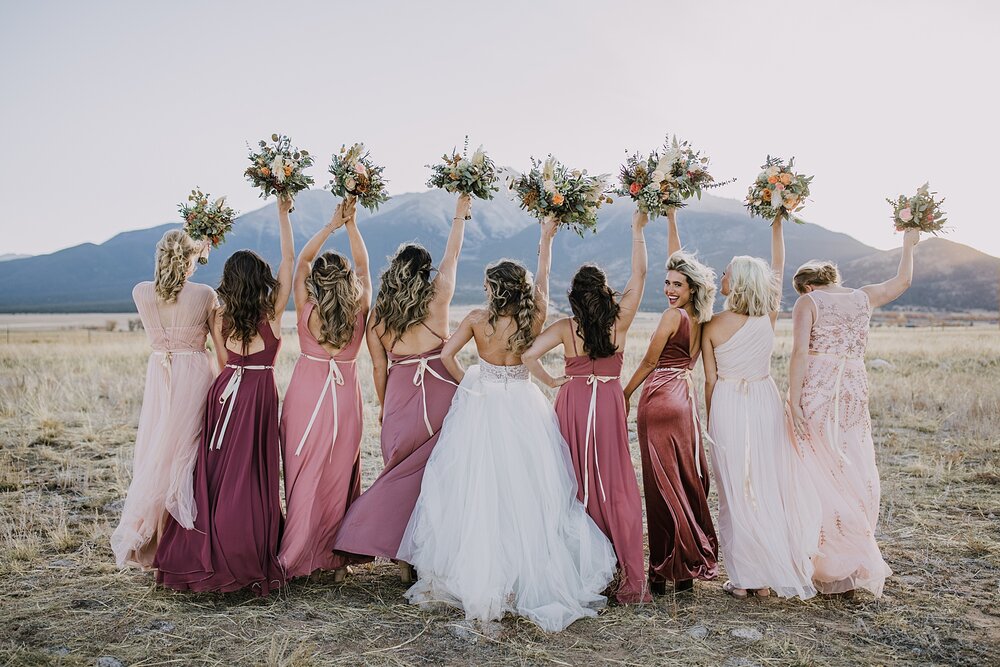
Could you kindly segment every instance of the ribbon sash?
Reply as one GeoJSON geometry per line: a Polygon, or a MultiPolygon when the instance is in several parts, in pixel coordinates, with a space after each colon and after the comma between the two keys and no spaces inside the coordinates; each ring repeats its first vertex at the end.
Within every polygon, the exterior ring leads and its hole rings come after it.
{"type": "Polygon", "coordinates": [[[586,378],[586,384],[592,388],[588,410],[584,454],[585,465],[584,484],[584,493],[583,506],[587,506],[589,498],[590,450],[591,434],[594,433],[594,448],[593,446],[595,472],[600,490],[602,501],[606,503],[606,496],[600,471],[596,431],[596,410],[598,386],[611,381],[620,379],[619,376],[600,376],[592,374],[589,375],[580,375],[566,376],[572,379],[581,379],[586,378]]]}
{"type": "MultiPolygon", "coordinates": [[[[337,387],[343,386],[345,382],[337,361],[334,357],[327,358],[315,357],[302,352],[301,357],[309,360],[328,364],[329,370],[313,411],[305,430],[295,451],[295,456],[299,456],[312,429],[328,391],[330,392],[333,415],[333,433],[330,451],[330,461],[334,449],[339,431],[339,413],[337,393],[337,387]]],[[[354,364],[357,360],[349,360],[341,363],[354,364]]]]}
{"type": "Polygon", "coordinates": [[[220,449],[229,423],[236,397],[244,372],[248,370],[273,370],[274,366],[270,365],[251,365],[243,366],[226,364],[227,368],[235,369],[219,399],[220,404],[226,405],[226,411],[220,426],[218,422],[209,443],[209,451],[220,449]]]}

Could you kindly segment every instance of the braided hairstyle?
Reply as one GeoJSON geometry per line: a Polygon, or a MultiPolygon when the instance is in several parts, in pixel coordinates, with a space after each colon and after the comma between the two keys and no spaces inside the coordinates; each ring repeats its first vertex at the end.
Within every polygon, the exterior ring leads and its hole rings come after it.
{"type": "Polygon", "coordinates": [[[431,254],[419,244],[402,244],[390,259],[390,263],[380,276],[380,285],[373,309],[374,323],[383,327],[383,334],[388,334],[393,341],[398,341],[409,328],[424,321],[428,315],[430,303],[435,293],[435,286],[431,278],[433,269],[431,254]]]}
{"type": "Polygon", "coordinates": [[[811,260],[799,267],[793,278],[793,285],[797,293],[805,295],[807,286],[820,287],[833,284],[838,284],[842,281],[838,268],[832,261],[811,260]]]}
{"type": "Polygon", "coordinates": [[[320,334],[317,340],[337,348],[341,348],[350,343],[361,307],[360,299],[361,291],[360,283],[347,258],[339,253],[331,251],[321,255],[316,259],[306,280],[306,287],[310,298],[316,305],[320,323],[320,334]]]}
{"type": "Polygon", "coordinates": [[[591,359],[613,356],[616,350],[612,335],[620,310],[616,292],[607,284],[606,274],[597,265],[585,264],[579,268],[572,281],[568,297],[570,305],[576,321],[576,333],[584,342],[584,350],[591,359]]]}
{"type": "Polygon", "coordinates": [[[198,246],[184,230],[170,230],[163,235],[156,245],[156,253],[154,279],[154,290],[157,296],[166,303],[174,303],[186,281],[193,257],[199,252],[198,246]]]}
{"type": "Polygon", "coordinates": [[[534,327],[537,322],[539,310],[534,294],[534,288],[531,275],[524,265],[514,260],[503,259],[488,266],[485,273],[486,283],[489,289],[488,324],[495,333],[497,323],[500,317],[511,317],[516,325],[516,331],[508,338],[507,349],[516,354],[520,354],[530,346],[534,339],[534,327]]]}

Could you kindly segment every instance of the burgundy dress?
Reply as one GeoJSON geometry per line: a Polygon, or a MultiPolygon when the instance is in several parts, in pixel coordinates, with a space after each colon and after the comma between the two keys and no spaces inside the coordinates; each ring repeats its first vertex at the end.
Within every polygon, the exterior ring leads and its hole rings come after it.
{"type": "Polygon", "coordinates": [[[690,352],[690,320],[686,310],[679,309],[682,319],[677,331],[664,346],[657,367],[645,382],[637,413],[637,431],[641,450],[650,558],[649,577],[652,583],[696,579],[711,579],[717,576],[718,542],[708,506],[709,470],[702,440],[691,368],[695,364],[690,352]]]}
{"type": "Polygon", "coordinates": [[[419,495],[425,466],[438,439],[438,435],[458,386],[440,359],[444,338],[441,345],[421,354],[401,355],[388,351],[389,365],[381,432],[381,447],[385,466],[376,481],[352,503],[341,523],[333,548],[345,555],[396,558],[403,535],[419,495]]]}
{"type": "Polygon", "coordinates": [[[608,357],[594,359],[577,353],[574,336],[574,356],[565,358],[565,373],[573,379],[560,388],[556,398],[555,409],[561,432],[569,447],[578,485],[578,497],[595,523],[610,540],[615,550],[621,575],[615,598],[622,603],[637,603],[651,600],[643,573],[642,503],[630,452],[623,390],[620,379],[624,355],[622,351],[608,357]]]}
{"type": "Polygon", "coordinates": [[[285,576],[276,556],[283,526],[279,495],[279,444],[278,397],[273,374],[273,365],[280,346],[268,322],[262,320],[257,330],[264,342],[264,350],[245,356],[229,351],[226,366],[208,392],[204,427],[194,474],[194,493],[197,511],[194,529],[185,529],[170,517],[156,554],[157,581],[167,587],[179,590],[227,592],[249,587],[259,596],[265,596],[285,583],[285,576]]]}

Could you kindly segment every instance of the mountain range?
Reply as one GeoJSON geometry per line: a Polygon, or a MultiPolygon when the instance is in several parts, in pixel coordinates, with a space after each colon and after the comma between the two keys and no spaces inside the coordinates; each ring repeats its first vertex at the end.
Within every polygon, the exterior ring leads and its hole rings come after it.
{"type": "MultiPolygon", "coordinates": [[[[15,258],[0,262],[0,312],[115,312],[135,310],[130,295],[133,284],[152,277],[154,248],[162,233],[179,225],[175,222],[119,234],[102,244],[86,243],[45,255],[15,258]]],[[[1000,259],[940,238],[927,238],[917,246],[914,286],[893,305],[897,307],[954,311],[997,309],[1000,259]]],[[[502,193],[492,201],[475,200],[459,266],[456,303],[481,303],[484,265],[502,257],[516,258],[535,270],[539,226],[502,193]]],[[[443,250],[454,212],[455,196],[439,190],[396,195],[375,214],[359,208],[358,220],[370,254],[375,279],[399,244],[411,240],[424,244],[436,259],[443,250]]],[[[738,201],[707,196],[679,212],[679,229],[686,249],[693,251],[720,274],[733,255],[769,256],[769,234],[766,222],[751,218],[738,201]]],[[[555,239],[551,289],[558,307],[565,306],[564,295],[575,269],[584,262],[595,262],[607,270],[612,285],[620,290],[628,279],[631,243],[629,229],[632,211],[631,202],[620,200],[601,209],[598,233],[581,238],[563,229],[555,239]]],[[[847,285],[854,286],[889,279],[895,272],[900,250],[879,251],[847,235],[812,224],[786,224],[785,305],[794,301],[790,280],[795,269],[806,260],[822,257],[839,263],[847,285]]],[[[275,266],[280,256],[276,207],[273,201],[239,217],[225,245],[212,251],[208,265],[200,266],[193,280],[217,286],[225,259],[237,249],[252,248],[275,266]]],[[[330,218],[338,201],[326,191],[300,192],[292,215],[297,249],[330,218]]],[[[665,220],[651,220],[646,233],[650,267],[643,309],[658,310],[667,306],[662,287],[667,245],[665,220]]],[[[337,231],[327,246],[347,253],[346,233],[337,231]]]]}

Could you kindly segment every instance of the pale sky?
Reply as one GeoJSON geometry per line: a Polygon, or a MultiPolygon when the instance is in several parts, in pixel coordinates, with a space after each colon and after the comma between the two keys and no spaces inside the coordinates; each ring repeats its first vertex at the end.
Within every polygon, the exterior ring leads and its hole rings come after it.
{"type": "Polygon", "coordinates": [[[999,3],[964,1],[819,2],[801,3],[620,1],[364,2],[64,2],[0,0],[0,126],[4,135],[0,174],[3,204],[0,253],[42,253],[177,219],[176,206],[194,185],[229,198],[244,213],[263,204],[242,177],[247,143],[281,131],[319,158],[312,174],[323,184],[329,156],[342,143],[363,140],[383,164],[393,193],[423,190],[429,163],[470,133],[473,146],[482,142],[499,163],[524,168],[530,155],[554,154],[569,165],[615,173],[627,149],[649,151],[674,131],[712,157],[715,175],[740,179],[715,194],[741,199],[766,154],[796,157],[802,171],[816,176],[804,217],[883,249],[898,245],[884,197],[913,191],[926,180],[943,195],[953,232],[946,237],[1000,256],[995,174],[1000,142],[997,71],[1000,60],[999,3]]]}

